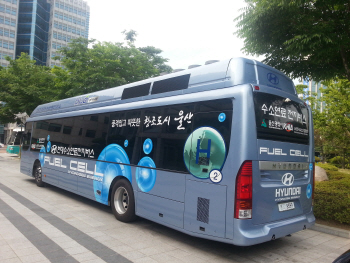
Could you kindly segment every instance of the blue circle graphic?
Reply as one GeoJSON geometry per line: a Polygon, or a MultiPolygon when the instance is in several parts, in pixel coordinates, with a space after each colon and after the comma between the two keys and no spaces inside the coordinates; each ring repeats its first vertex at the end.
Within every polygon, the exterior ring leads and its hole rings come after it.
{"type": "Polygon", "coordinates": [[[226,117],[226,114],[224,113],[220,113],[218,119],[221,123],[222,122],[225,121],[226,117]]]}
{"type": "Polygon", "coordinates": [[[47,141],[50,141],[50,135],[47,136],[47,141]]]}
{"type": "Polygon", "coordinates": [[[42,146],[40,150],[39,156],[39,160],[41,164],[42,168],[44,166],[44,162],[46,154],[46,151],[44,146],[42,146]]]}
{"type": "Polygon", "coordinates": [[[307,187],[306,194],[307,198],[310,199],[312,195],[312,185],[310,184],[309,183],[307,187]]]}
{"type": "Polygon", "coordinates": [[[150,154],[153,148],[153,144],[152,140],[148,138],[148,139],[145,140],[143,146],[143,150],[145,154],[150,154]]]}
{"type": "Polygon", "coordinates": [[[127,147],[129,142],[127,141],[129,140],[125,140],[124,143],[124,147],[127,147]]]}
{"type": "Polygon", "coordinates": [[[100,154],[97,161],[94,176],[93,186],[94,188],[95,198],[102,201],[108,201],[108,195],[111,183],[116,176],[122,176],[128,179],[131,184],[132,180],[132,176],[131,172],[130,163],[128,156],[124,149],[118,144],[111,144],[104,148],[104,149],[100,154]],[[107,161],[105,162],[98,162],[100,161],[107,161]]]}
{"type": "Polygon", "coordinates": [[[313,168],[313,164],[311,162],[309,165],[309,170],[311,170],[312,172],[313,168]]]}
{"type": "Polygon", "coordinates": [[[145,168],[145,167],[156,168],[154,161],[149,157],[144,157],[139,161],[138,166],[145,166],[143,167],[137,167],[136,172],[136,178],[139,189],[144,192],[148,192],[154,187],[156,180],[156,170],[154,169],[145,168]]]}
{"type": "Polygon", "coordinates": [[[50,140],[47,144],[47,152],[49,153],[51,149],[51,144],[50,140]]]}

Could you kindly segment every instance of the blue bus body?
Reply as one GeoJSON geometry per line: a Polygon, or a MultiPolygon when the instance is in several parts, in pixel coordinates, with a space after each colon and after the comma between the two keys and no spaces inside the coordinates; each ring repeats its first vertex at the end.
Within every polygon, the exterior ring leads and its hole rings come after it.
{"type": "Polygon", "coordinates": [[[310,227],[315,221],[312,208],[314,177],[314,146],[311,110],[297,96],[293,82],[281,72],[259,62],[242,58],[236,58],[165,75],[122,86],[38,106],[27,121],[22,151],[21,172],[33,177],[38,166],[42,174],[42,182],[51,184],[107,205],[112,205],[119,192],[110,193],[119,179],[132,187],[134,207],[136,215],[194,236],[242,246],[247,246],[279,238],[310,227]]]}

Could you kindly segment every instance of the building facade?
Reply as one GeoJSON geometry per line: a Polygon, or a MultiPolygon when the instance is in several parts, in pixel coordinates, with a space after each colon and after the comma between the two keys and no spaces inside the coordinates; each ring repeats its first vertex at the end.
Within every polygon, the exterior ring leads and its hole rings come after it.
{"type": "MultiPolygon", "coordinates": [[[[313,80],[303,80],[302,84],[307,86],[308,87],[304,89],[305,96],[308,97],[310,96],[315,97],[319,100],[322,96],[323,95],[321,89],[326,89],[327,87],[322,84],[320,83],[322,82],[316,82],[313,80]]],[[[321,112],[323,111],[325,106],[323,102],[318,103],[321,112]]]]}
{"type": "Polygon", "coordinates": [[[10,139],[15,132],[19,132],[24,130],[24,126],[25,120],[29,117],[27,114],[23,113],[22,114],[18,114],[17,117],[18,118],[20,119],[21,123],[12,123],[2,124],[0,123],[0,142],[6,144],[8,144],[10,139]],[[1,127],[3,128],[2,130],[1,127]]]}
{"type": "Polygon", "coordinates": [[[4,67],[8,66],[9,62],[4,59],[8,56],[11,58],[15,58],[15,51],[17,32],[18,13],[19,5],[19,0],[0,0],[0,65],[4,67]]]}
{"type": "MultiPolygon", "coordinates": [[[[68,42],[73,39],[81,37],[88,38],[89,32],[90,8],[86,1],[80,0],[0,0],[0,66],[7,67],[9,63],[5,58],[8,56],[13,59],[21,55],[22,52],[28,53],[31,59],[36,60],[37,64],[49,66],[62,66],[60,61],[53,59],[59,55],[59,48],[67,46],[68,42]]],[[[0,124],[0,142],[7,143],[13,132],[21,128],[16,124],[0,124]]]]}
{"type": "Polygon", "coordinates": [[[90,12],[90,8],[85,1],[79,0],[52,0],[50,14],[50,20],[49,25],[50,25],[48,41],[48,54],[46,64],[48,66],[55,66],[53,65],[61,66],[60,61],[53,59],[60,55],[58,51],[59,48],[67,46],[67,43],[73,39],[81,37],[88,38],[89,26],[90,12]]]}
{"type": "Polygon", "coordinates": [[[49,19],[50,3],[45,0],[19,0],[18,25],[17,41],[16,50],[16,57],[20,56],[22,52],[28,53],[32,59],[35,59],[39,65],[46,65],[47,51],[47,46],[49,27],[49,19]]]}
{"type": "Polygon", "coordinates": [[[60,62],[52,58],[59,56],[58,49],[66,46],[70,40],[80,37],[88,38],[90,13],[90,8],[85,1],[78,0],[0,0],[0,66],[7,66],[8,62],[4,59],[8,56],[14,59],[19,56],[23,52],[28,53],[32,59],[36,60],[38,64],[50,66],[61,66],[60,62]]]}

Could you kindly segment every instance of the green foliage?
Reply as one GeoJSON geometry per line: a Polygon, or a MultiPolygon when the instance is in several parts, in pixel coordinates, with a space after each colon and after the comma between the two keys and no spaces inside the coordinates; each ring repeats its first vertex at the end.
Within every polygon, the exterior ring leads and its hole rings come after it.
{"type": "Polygon", "coordinates": [[[329,180],[340,180],[348,177],[350,176],[342,172],[338,171],[327,170],[326,172],[329,180]]]}
{"type": "Polygon", "coordinates": [[[327,163],[317,163],[316,165],[326,170],[327,171],[338,171],[338,168],[337,167],[327,163]]]}
{"type": "Polygon", "coordinates": [[[170,72],[171,68],[164,63],[168,60],[160,56],[161,50],[154,47],[149,47],[137,48],[132,44],[136,35],[135,31],[124,32],[130,44],[104,42],[102,43],[93,40],[89,40],[82,38],[76,39],[70,42],[67,47],[59,49],[62,55],[61,60],[66,72],[56,68],[53,72],[58,75],[57,85],[61,88],[60,98],[69,97],[84,94],[117,86],[142,80],[150,77],[159,75],[160,72],[170,72]]]}
{"type": "Polygon", "coordinates": [[[245,0],[247,7],[241,10],[241,14],[234,20],[238,21],[236,34],[245,41],[243,51],[252,55],[265,56],[264,62],[290,75],[294,78],[298,78],[308,76],[316,80],[320,80],[331,79],[337,77],[345,78],[350,80],[350,36],[349,32],[350,24],[349,13],[350,3],[342,0],[331,0],[327,1],[321,0],[308,1],[294,0],[289,1],[273,0],[245,0]]]}
{"type": "Polygon", "coordinates": [[[126,31],[128,30],[125,30],[121,32],[125,35],[125,40],[126,40],[131,43],[134,43],[136,39],[137,33],[136,31],[132,30],[126,31]]]}
{"type": "Polygon", "coordinates": [[[344,158],[340,156],[338,156],[331,158],[329,161],[330,163],[339,168],[342,168],[342,164],[344,160],[347,165],[348,163],[349,165],[349,160],[347,159],[343,160],[345,159],[344,158]]]}
{"type": "Polygon", "coordinates": [[[335,172],[327,171],[328,176],[330,180],[329,181],[317,182],[315,186],[314,215],[315,213],[316,218],[327,220],[332,220],[336,221],[340,223],[350,224],[350,176],[340,172],[335,172]]]}
{"type": "Polygon", "coordinates": [[[306,92],[304,92],[304,89],[308,88],[307,87],[307,85],[305,85],[299,84],[295,86],[296,88],[297,93],[298,95],[302,95],[304,97],[306,94],[306,92]]]}
{"type": "Polygon", "coordinates": [[[37,105],[55,100],[56,92],[54,85],[54,76],[51,72],[50,68],[44,66],[36,65],[34,60],[30,59],[28,54],[22,53],[18,59],[14,60],[7,58],[10,63],[8,67],[0,69],[0,95],[1,101],[5,103],[0,105],[0,122],[4,123],[19,122],[23,121],[16,116],[18,113],[25,113],[29,114],[34,110],[37,105]]]}
{"type": "Polygon", "coordinates": [[[60,56],[55,58],[62,61],[64,68],[56,67],[51,69],[47,67],[35,64],[35,61],[30,59],[28,54],[23,54],[18,59],[14,60],[9,59],[10,63],[9,67],[5,68],[0,67],[0,99],[3,103],[0,104],[0,122],[5,123],[21,121],[16,115],[20,113],[27,113],[29,116],[33,110],[39,105],[45,103],[78,95],[88,93],[142,80],[158,75],[162,72],[172,72],[171,67],[165,64],[168,60],[161,56],[162,50],[156,48],[152,46],[137,48],[133,44],[137,35],[136,31],[131,30],[123,32],[127,41],[126,45],[122,43],[99,42],[82,38],[76,39],[70,42],[67,47],[60,49],[60,56]]]}
{"type": "Polygon", "coordinates": [[[345,168],[349,163],[348,161],[350,150],[350,84],[349,80],[340,79],[324,82],[324,84],[328,89],[322,89],[323,95],[315,105],[322,103],[326,105],[326,109],[321,112],[317,108],[313,110],[313,116],[315,132],[315,144],[321,152],[322,157],[330,153],[331,153],[342,157],[341,167],[345,168]]]}
{"type": "Polygon", "coordinates": [[[320,162],[321,160],[319,157],[315,156],[315,162],[320,162]]]}

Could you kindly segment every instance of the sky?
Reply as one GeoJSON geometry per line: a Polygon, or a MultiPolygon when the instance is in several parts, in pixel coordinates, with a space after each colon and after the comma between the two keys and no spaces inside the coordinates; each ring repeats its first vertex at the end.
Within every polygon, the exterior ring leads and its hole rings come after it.
{"type": "Polygon", "coordinates": [[[240,9],[246,5],[243,0],[226,1],[222,0],[201,1],[195,0],[178,0],[174,1],[164,0],[126,0],[122,1],[112,0],[87,0],[90,7],[90,22],[89,37],[99,41],[118,42],[124,42],[124,36],[121,32],[125,30],[134,30],[138,33],[135,43],[136,47],[154,46],[163,50],[162,56],[169,59],[168,64],[174,69],[184,69],[193,64],[204,65],[205,61],[212,60],[221,60],[233,57],[242,57],[259,59],[242,53],[243,41],[233,34],[236,30],[234,19],[240,14],[240,9]]]}

